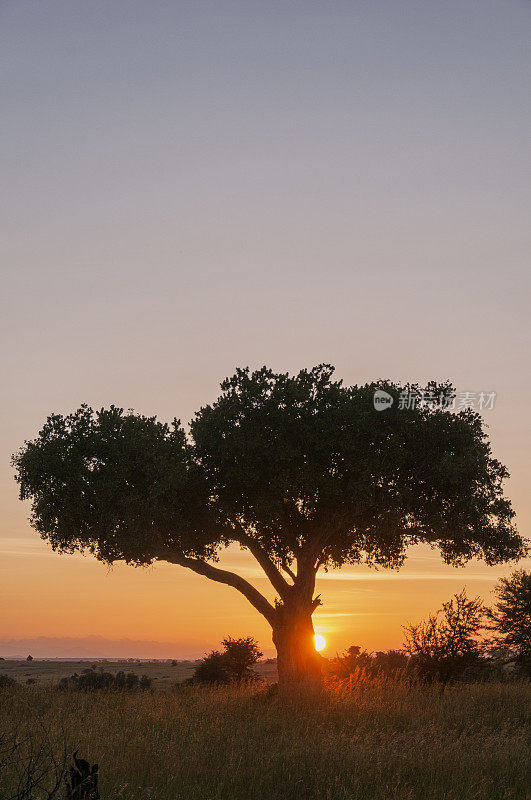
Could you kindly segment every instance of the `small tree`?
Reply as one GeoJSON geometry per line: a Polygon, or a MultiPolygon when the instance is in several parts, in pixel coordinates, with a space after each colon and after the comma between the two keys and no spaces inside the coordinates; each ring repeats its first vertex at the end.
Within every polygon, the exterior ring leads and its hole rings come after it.
{"type": "Polygon", "coordinates": [[[495,589],[497,600],[494,607],[489,613],[490,624],[489,629],[495,632],[494,644],[507,650],[514,659],[517,667],[524,675],[531,676],[531,574],[523,570],[517,570],[509,577],[500,579],[495,589]]]}
{"type": "Polygon", "coordinates": [[[486,610],[480,597],[469,599],[464,588],[460,593],[456,594],[448,601],[437,612],[418,624],[405,626],[405,635],[404,650],[410,657],[420,676],[425,679],[442,681],[443,687],[451,680],[459,676],[463,676],[467,670],[478,669],[482,652],[478,637],[481,630],[485,628],[486,610]]]}
{"type": "Polygon", "coordinates": [[[235,639],[231,637],[224,639],[222,643],[224,647],[230,673],[234,680],[239,681],[250,679],[254,676],[252,669],[263,655],[259,648],[258,644],[253,637],[249,636],[235,639]]]}
{"type": "Polygon", "coordinates": [[[226,654],[214,649],[202,659],[196,666],[193,676],[189,682],[194,683],[228,684],[231,680],[228,661],[226,654]]]}
{"type": "Polygon", "coordinates": [[[198,663],[191,682],[199,682],[224,684],[232,682],[239,682],[255,678],[252,668],[263,655],[256,641],[252,636],[237,638],[228,637],[223,640],[224,652],[213,650],[198,663]]]}
{"type": "MultiPolygon", "coordinates": [[[[52,414],[35,440],[27,442],[13,458],[21,499],[32,499],[32,525],[59,552],[87,551],[106,563],[122,560],[137,566],[166,561],[238,590],[271,625],[281,684],[321,679],[322,659],[315,651],[312,615],[322,601],[315,593],[317,571],[361,563],[399,569],[409,546],[423,541],[439,549],[446,563],[462,564],[474,556],[493,564],[520,557],[526,549],[512,522],[514,514],[501,488],[508,471],[491,453],[480,415],[467,410],[454,413],[438,403],[402,403],[401,398],[421,393],[420,387],[381,381],[361,386],[344,386],[333,378],[333,368],[324,364],[291,376],[264,368],[252,373],[244,368],[222,383],[222,395],[212,404],[200,408],[186,433],[176,419],[171,425],[112,406],[95,412],[85,404],[68,416],[52,414]],[[244,577],[215,565],[223,548],[232,543],[248,551],[263,571],[276,598],[272,601],[244,577]],[[394,400],[382,412],[374,406],[375,392],[384,391],[394,400]]],[[[430,398],[451,395],[451,385],[432,382],[423,390],[430,398]]]]}

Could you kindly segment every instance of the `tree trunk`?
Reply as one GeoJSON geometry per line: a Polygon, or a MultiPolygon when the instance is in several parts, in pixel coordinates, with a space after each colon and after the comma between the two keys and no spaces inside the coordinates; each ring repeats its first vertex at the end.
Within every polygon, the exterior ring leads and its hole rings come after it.
{"type": "Polygon", "coordinates": [[[277,618],[273,627],[273,639],[277,652],[277,663],[279,686],[285,688],[304,685],[317,686],[321,685],[323,677],[322,672],[322,658],[315,649],[314,632],[311,610],[290,609],[286,607],[279,607],[277,611],[277,618]]]}

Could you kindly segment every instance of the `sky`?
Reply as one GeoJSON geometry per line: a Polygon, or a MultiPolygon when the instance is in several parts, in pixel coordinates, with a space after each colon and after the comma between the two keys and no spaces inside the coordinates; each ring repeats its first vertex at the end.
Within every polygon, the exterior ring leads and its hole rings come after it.
{"type": "MultiPolygon", "coordinates": [[[[530,536],[529,481],[531,165],[531,4],[522,0],[423,0],[216,2],[0,0],[1,197],[0,232],[2,365],[0,439],[0,650],[6,654],[75,655],[197,657],[228,635],[256,635],[267,655],[273,654],[268,627],[237,592],[165,563],[143,571],[117,565],[111,570],[88,557],[55,555],[30,527],[28,504],[19,503],[9,456],[37,433],[49,412],[67,413],[85,402],[97,408],[111,403],[164,419],[190,420],[195,410],[218,397],[220,381],[239,365],[292,371],[331,362],[347,385],[385,377],[400,382],[451,379],[460,391],[496,391],[495,407],[484,413],[495,454],[512,473],[507,488],[521,533],[530,536]]],[[[354,644],[373,649],[401,646],[403,624],[420,619],[463,587],[489,600],[497,577],[509,574],[515,565],[490,568],[476,561],[462,570],[444,566],[436,552],[417,547],[398,574],[351,567],[319,579],[324,606],[316,615],[316,628],[327,637],[326,656],[354,644]]],[[[222,562],[261,583],[251,560],[231,549],[222,562]]]]}

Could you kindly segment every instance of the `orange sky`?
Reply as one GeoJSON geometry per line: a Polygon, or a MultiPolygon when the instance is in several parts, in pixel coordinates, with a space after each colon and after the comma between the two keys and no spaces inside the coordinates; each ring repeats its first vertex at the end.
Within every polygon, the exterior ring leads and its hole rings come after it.
{"type": "MultiPolygon", "coordinates": [[[[172,565],[160,564],[148,569],[136,569],[116,564],[111,570],[89,557],[55,555],[35,536],[22,535],[2,538],[2,595],[0,623],[3,641],[42,636],[55,637],[60,641],[44,647],[43,655],[51,655],[68,650],[75,654],[77,646],[67,640],[98,635],[111,641],[98,647],[94,655],[124,655],[124,648],[113,644],[119,639],[167,643],[173,643],[173,647],[150,645],[141,649],[142,654],[154,657],[195,657],[215,645],[226,635],[255,635],[267,655],[273,654],[268,625],[236,591],[209,581],[172,565]]],[[[327,645],[324,655],[331,655],[356,642],[369,649],[384,649],[402,645],[402,624],[423,616],[465,585],[473,595],[479,594],[487,599],[497,576],[508,573],[508,568],[489,568],[477,562],[459,570],[443,566],[435,553],[420,546],[414,550],[404,568],[400,572],[376,571],[361,567],[351,567],[321,575],[317,587],[325,605],[315,614],[315,628],[326,637],[327,645]]],[[[224,555],[223,564],[240,572],[267,593],[267,583],[251,559],[235,548],[224,555]]],[[[11,644],[8,654],[24,654],[26,648],[11,644]]],[[[77,651],[83,653],[93,646],[81,641],[77,651]]],[[[136,655],[135,647],[131,647],[129,655],[136,655]]]]}
{"type": "MultiPolygon", "coordinates": [[[[506,489],[524,536],[530,532],[531,342],[529,319],[531,230],[531,106],[529,102],[531,14],[527,3],[464,0],[355,3],[173,3],[161,2],[67,3],[1,3],[0,47],[3,77],[3,207],[0,223],[0,255],[5,272],[0,299],[1,364],[0,415],[0,642],[39,636],[63,639],[102,636],[111,656],[121,639],[173,644],[145,646],[152,654],[199,655],[227,635],[254,634],[270,654],[267,626],[235,591],[165,564],[143,571],[117,565],[111,572],[87,557],[54,555],[28,526],[28,506],[19,502],[8,458],[27,439],[36,435],[49,412],[70,412],[85,402],[96,408],[112,403],[166,420],[189,420],[198,407],[217,398],[219,382],[239,365],[294,371],[326,361],[349,384],[384,378],[401,382],[451,379],[460,391],[497,391],[496,407],[485,414],[495,454],[512,473],[506,489]]],[[[464,586],[487,599],[497,577],[512,569],[472,564],[461,571],[442,566],[435,552],[417,550],[398,575],[352,568],[320,579],[324,605],[315,622],[328,639],[327,655],[354,643],[370,648],[400,646],[404,622],[417,620],[464,586]]],[[[248,572],[254,565],[232,550],[225,558],[248,572]]]]}

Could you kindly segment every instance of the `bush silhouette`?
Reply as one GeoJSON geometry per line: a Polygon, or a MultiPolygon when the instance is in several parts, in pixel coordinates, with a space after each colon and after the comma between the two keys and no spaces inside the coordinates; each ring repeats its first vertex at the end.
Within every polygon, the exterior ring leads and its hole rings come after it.
{"type": "Polygon", "coordinates": [[[341,679],[345,679],[361,670],[371,677],[384,676],[395,677],[409,668],[409,658],[404,652],[397,650],[380,651],[373,653],[363,650],[358,646],[350,646],[342,656],[337,656],[330,660],[327,671],[329,676],[341,679]]]}
{"type": "Polygon", "coordinates": [[[494,631],[495,635],[493,643],[497,649],[505,650],[506,656],[506,663],[512,662],[517,672],[524,677],[531,678],[531,573],[518,569],[507,578],[501,578],[495,589],[497,601],[493,610],[489,611],[489,630],[494,631]]]}
{"type": "Polygon", "coordinates": [[[67,800],[100,800],[100,794],[98,788],[98,764],[90,765],[88,761],[77,758],[77,751],[73,754],[74,766],[71,766],[65,781],[66,785],[66,796],[67,800]]]}
{"type": "Polygon", "coordinates": [[[476,679],[489,664],[485,656],[483,645],[478,638],[480,631],[485,629],[487,610],[479,597],[469,599],[464,588],[460,593],[456,594],[448,601],[437,612],[418,624],[405,626],[405,637],[404,650],[411,658],[411,663],[420,678],[429,681],[440,681],[443,687],[453,680],[476,679]]]}
{"type": "Polygon", "coordinates": [[[59,687],[63,689],[70,688],[82,691],[111,690],[132,692],[142,690],[146,690],[151,688],[152,682],[148,676],[142,675],[140,679],[137,674],[121,671],[115,674],[109,672],[92,670],[86,670],[80,675],[75,672],[72,676],[63,678],[59,681],[59,687]]]}
{"type": "Polygon", "coordinates": [[[191,682],[208,683],[225,684],[230,683],[231,679],[229,663],[226,654],[216,650],[213,650],[201,660],[195,669],[191,682]]]}
{"type": "Polygon", "coordinates": [[[227,637],[222,642],[225,651],[213,650],[200,661],[190,682],[225,684],[253,680],[256,676],[252,669],[262,655],[257,642],[252,636],[237,638],[227,637]]]}

